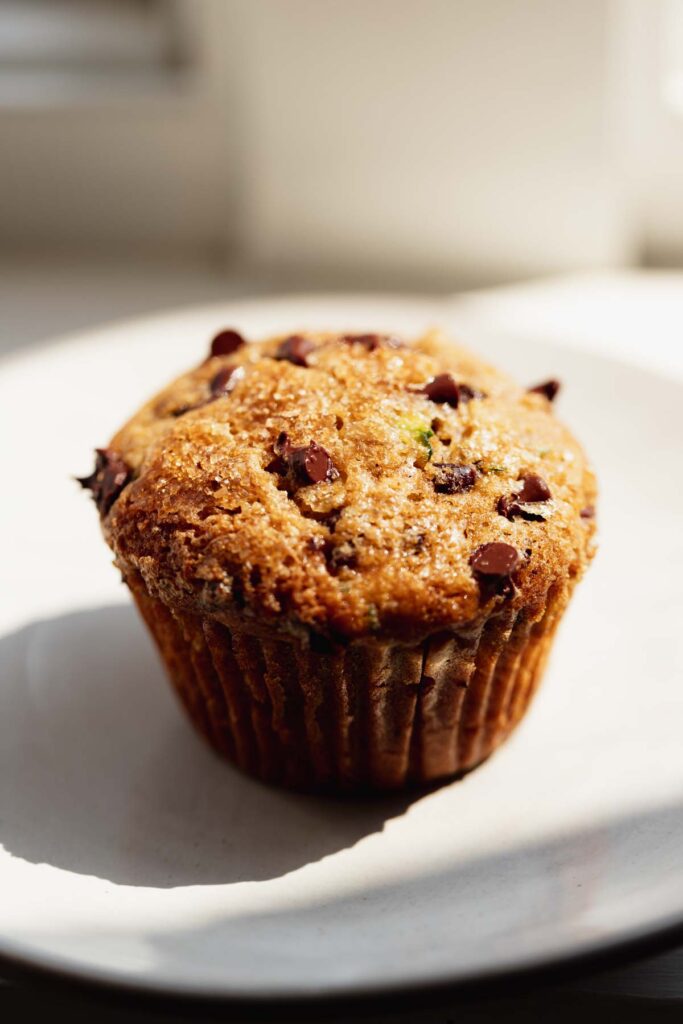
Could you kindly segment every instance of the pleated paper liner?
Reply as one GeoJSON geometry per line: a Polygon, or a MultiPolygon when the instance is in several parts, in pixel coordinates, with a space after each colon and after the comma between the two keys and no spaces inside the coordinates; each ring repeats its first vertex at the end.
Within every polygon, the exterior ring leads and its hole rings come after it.
{"type": "Polygon", "coordinates": [[[193,723],[211,745],[243,770],[267,782],[304,790],[349,793],[377,792],[430,784],[465,774],[486,759],[500,745],[523,716],[538,685],[555,629],[572,593],[573,581],[551,587],[543,603],[514,611],[504,607],[475,630],[436,634],[413,646],[369,640],[322,652],[292,638],[263,639],[245,630],[231,629],[211,618],[175,611],[150,594],[139,575],[126,580],[155,640],[173,686],[193,723]]]}

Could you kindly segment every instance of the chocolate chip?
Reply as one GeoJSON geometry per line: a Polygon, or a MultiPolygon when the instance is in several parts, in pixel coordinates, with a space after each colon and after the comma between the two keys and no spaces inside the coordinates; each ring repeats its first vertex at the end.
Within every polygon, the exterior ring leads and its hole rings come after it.
{"type": "Polygon", "coordinates": [[[528,503],[549,501],[552,495],[548,485],[543,478],[535,474],[526,473],[522,475],[523,486],[517,495],[518,499],[523,503],[528,503]]]}
{"type": "Polygon", "coordinates": [[[405,344],[399,339],[390,335],[372,334],[347,334],[341,336],[341,341],[350,345],[357,344],[362,346],[369,352],[375,351],[383,345],[394,348],[403,348],[405,344]]]}
{"type": "Polygon", "coordinates": [[[458,384],[450,374],[444,373],[436,376],[422,388],[422,392],[433,402],[441,404],[448,404],[457,409],[460,398],[460,390],[458,384]]]}
{"type": "Polygon", "coordinates": [[[276,455],[281,455],[285,456],[289,454],[292,449],[292,446],[287,433],[285,431],[281,431],[277,438],[273,447],[273,450],[276,455]]]}
{"type": "Polygon", "coordinates": [[[244,338],[235,329],[225,329],[218,333],[213,339],[211,343],[210,356],[218,356],[231,355],[245,344],[244,338]]]}
{"type": "Polygon", "coordinates": [[[281,456],[276,455],[275,457],[268,462],[264,468],[267,473],[275,473],[281,476],[285,476],[288,469],[287,461],[281,456]]]}
{"type": "Polygon", "coordinates": [[[120,456],[111,449],[97,449],[95,467],[93,472],[90,476],[77,479],[83,488],[91,490],[93,498],[101,515],[106,515],[132,476],[132,472],[120,456]]]}
{"type": "Polygon", "coordinates": [[[434,490],[438,493],[451,494],[462,493],[470,490],[475,486],[477,475],[474,466],[448,463],[434,463],[435,474],[433,480],[434,490]]]}
{"type": "Polygon", "coordinates": [[[324,481],[333,481],[339,477],[339,472],[336,468],[329,453],[321,446],[312,441],[308,446],[291,449],[288,458],[294,476],[301,485],[320,483],[324,481]]]}
{"type": "Polygon", "coordinates": [[[468,402],[474,399],[481,399],[486,397],[486,394],[480,390],[463,383],[459,384],[459,400],[463,403],[468,402]]]}
{"type": "Polygon", "coordinates": [[[288,361],[298,366],[305,367],[309,365],[306,357],[310,352],[314,350],[315,346],[311,341],[304,337],[299,335],[293,335],[281,342],[275,354],[275,359],[288,361]]]}
{"type": "Polygon", "coordinates": [[[550,379],[528,389],[529,393],[536,393],[544,395],[551,403],[554,400],[560,389],[561,385],[559,381],[555,379],[550,379]]]}
{"type": "Polygon", "coordinates": [[[278,437],[273,447],[275,458],[265,467],[267,472],[272,472],[291,477],[291,482],[303,486],[337,479],[340,475],[328,452],[314,441],[306,446],[293,448],[287,434],[283,430],[278,437]]]}
{"type": "Polygon", "coordinates": [[[511,521],[516,518],[520,518],[526,521],[541,522],[545,522],[545,516],[539,512],[535,511],[533,507],[527,506],[523,506],[517,499],[516,495],[506,495],[499,498],[496,507],[498,513],[511,521]]]}
{"type": "Polygon", "coordinates": [[[507,495],[502,497],[498,500],[496,508],[499,514],[510,520],[518,518],[531,522],[545,522],[547,517],[530,505],[521,504],[516,495],[507,495]]]}
{"type": "Polygon", "coordinates": [[[287,433],[283,430],[278,436],[273,446],[274,458],[267,464],[265,468],[267,472],[276,473],[282,476],[287,474],[289,466],[288,457],[292,449],[287,433]]]}
{"type": "Polygon", "coordinates": [[[595,508],[592,504],[583,508],[580,512],[580,517],[584,519],[593,519],[595,516],[595,508]]]}
{"type": "Polygon", "coordinates": [[[235,366],[230,366],[220,369],[212,379],[210,385],[211,394],[213,398],[217,398],[229,394],[244,375],[244,371],[243,367],[235,366]]]}
{"type": "Polygon", "coordinates": [[[503,495],[498,499],[496,507],[498,514],[510,520],[512,520],[517,509],[516,501],[516,497],[512,495],[503,495]]]}
{"type": "Polygon", "coordinates": [[[517,493],[502,496],[497,503],[497,509],[498,513],[510,520],[521,518],[527,521],[545,521],[546,517],[542,512],[528,506],[549,501],[552,495],[549,487],[543,478],[535,474],[525,474],[521,477],[522,487],[517,493]]]}
{"type": "Polygon", "coordinates": [[[447,404],[456,409],[461,402],[465,403],[475,398],[481,398],[485,397],[484,393],[477,390],[466,384],[459,384],[450,373],[444,373],[436,376],[420,390],[432,401],[439,404],[447,404]]]}
{"type": "Polygon", "coordinates": [[[522,559],[518,551],[512,546],[503,542],[491,542],[480,546],[475,550],[470,559],[470,564],[475,573],[485,577],[508,578],[520,567],[522,559]]]}
{"type": "Polygon", "coordinates": [[[496,596],[507,598],[514,594],[515,587],[512,576],[521,565],[522,559],[518,551],[512,546],[503,542],[493,542],[482,545],[475,550],[470,559],[470,564],[478,581],[481,601],[486,602],[496,596]]]}

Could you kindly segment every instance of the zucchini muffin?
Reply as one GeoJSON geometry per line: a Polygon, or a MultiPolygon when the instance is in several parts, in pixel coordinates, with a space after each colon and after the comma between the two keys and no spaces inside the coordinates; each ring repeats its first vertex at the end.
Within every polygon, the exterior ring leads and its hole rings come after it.
{"type": "Polygon", "coordinates": [[[578,443],[553,414],[554,380],[527,390],[434,331],[410,343],[390,336],[310,333],[246,344],[237,331],[224,330],[213,339],[208,359],[155,396],[97,454],[95,471],[81,482],[96,499],[106,540],[161,653],[172,684],[195,725],[214,747],[241,768],[269,782],[305,789],[347,792],[391,790],[460,776],[486,759],[520,721],[538,685],[558,621],[593,553],[595,480],[578,443]]]}

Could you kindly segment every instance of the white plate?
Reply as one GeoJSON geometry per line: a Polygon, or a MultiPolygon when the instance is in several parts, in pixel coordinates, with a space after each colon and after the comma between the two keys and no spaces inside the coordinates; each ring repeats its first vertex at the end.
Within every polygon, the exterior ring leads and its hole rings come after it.
{"type": "Polygon", "coordinates": [[[683,921],[683,688],[681,684],[682,554],[680,475],[682,384],[585,353],[494,337],[476,339],[480,351],[530,383],[557,374],[566,385],[558,408],[590,448],[601,480],[601,550],[563,625],[546,680],[526,721],[505,748],[465,781],[429,794],[356,804],[312,799],[263,788],[216,759],[190,731],[170,695],[153,650],[108,559],[92,506],[69,477],[89,470],[92,446],[105,443],[119,422],[172,374],[203,357],[212,330],[231,323],[252,335],[312,326],[413,331],[437,320],[457,333],[457,318],[447,304],[351,298],[258,302],[193,310],[109,328],[6,360],[0,369],[0,404],[4,455],[2,522],[4,587],[0,625],[0,955],[77,977],[172,994],[251,998],[361,994],[520,970],[610,947],[683,921]]]}

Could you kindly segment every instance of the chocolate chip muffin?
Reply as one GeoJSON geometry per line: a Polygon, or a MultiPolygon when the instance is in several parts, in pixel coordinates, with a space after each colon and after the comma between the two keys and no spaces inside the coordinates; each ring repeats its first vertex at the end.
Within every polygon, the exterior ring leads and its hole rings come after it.
{"type": "Polygon", "coordinates": [[[388,790],[457,777],[485,760],[521,719],[538,684],[558,621],[593,553],[595,480],[578,443],[552,413],[557,383],[551,381],[528,390],[434,332],[411,342],[389,336],[310,333],[246,344],[234,329],[215,336],[207,360],[150,400],[97,455],[95,471],[81,481],[97,502],[106,539],[157,645],[178,696],[198,729],[218,751],[263,780],[300,788],[343,792],[388,790]]]}

